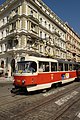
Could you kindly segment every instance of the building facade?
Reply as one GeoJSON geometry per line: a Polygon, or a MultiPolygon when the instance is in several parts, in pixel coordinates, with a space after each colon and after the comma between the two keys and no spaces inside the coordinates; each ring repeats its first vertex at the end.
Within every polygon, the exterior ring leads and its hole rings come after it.
{"type": "Polygon", "coordinates": [[[80,62],[80,38],[78,34],[74,32],[74,31],[67,23],[66,26],[66,42],[67,54],[66,59],[70,61],[74,61],[72,62],[76,61],[74,62],[80,62]]]}
{"type": "MultiPolygon", "coordinates": [[[[68,44],[66,36],[68,36],[65,34],[69,32],[65,29],[67,28],[64,22],[46,5],[41,1],[43,0],[6,0],[6,2],[1,6],[0,7],[0,60],[1,66],[3,65],[8,73],[8,76],[11,76],[15,69],[17,61],[19,61],[25,59],[25,57],[32,55],[33,56],[42,56],[49,57],[57,59],[69,60],[68,59],[70,56],[72,59],[72,53],[68,51],[68,44]]],[[[76,49],[78,53],[76,55],[76,60],[78,61],[80,60],[79,53],[80,49],[79,48],[80,43],[79,41],[79,37],[76,37],[75,40],[77,39],[76,49]]]]}

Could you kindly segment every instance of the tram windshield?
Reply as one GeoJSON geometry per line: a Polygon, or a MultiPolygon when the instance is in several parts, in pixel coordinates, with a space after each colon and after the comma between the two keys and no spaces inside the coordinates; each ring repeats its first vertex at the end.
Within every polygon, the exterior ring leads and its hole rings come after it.
{"type": "Polygon", "coordinates": [[[16,71],[16,72],[27,73],[32,73],[37,71],[37,66],[36,62],[32,61],[20,61],[22,62],[18,62],[17,65],[18,65],[16,71]]]}

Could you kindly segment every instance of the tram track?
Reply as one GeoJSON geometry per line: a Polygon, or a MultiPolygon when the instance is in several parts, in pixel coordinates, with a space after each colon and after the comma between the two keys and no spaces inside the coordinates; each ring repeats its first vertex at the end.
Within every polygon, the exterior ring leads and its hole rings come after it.
{"type": "MultiPolygon", "coordinates": [[[[3,106],[10,104],[14,102],[20,101],[26,98],[27,97],[22,97],[24,98],[18,98],[15,100],[10,101],[5,103],[0,104],[0,107],[3,106]]],[[[11,96],[10,95],[10,97],[11,97],[11,96]]]]}
{"type": "Polygon", "coordinates": [[[69,120],[77,120],[78,118],[79,117],[80,120],[80,114],[79,111],[80,111],[80,96],[77,99],[76,98],[73,104],[70,105],[70,107],[66,109],[59,117],[57,117],[57,120],[66,120],[66,115],[69,120]],[[79,115],[79,116],[78,116],[79,115]]]}
{"type": "Polygon", "coordinates": [[[13,97],[18,95],[19,94],[21,93],[18,91],[14,93],[10,93],[12,92],[10,91],[11,92],[5,95],[2,95],[0,98],[0,99],[4,98],[4,99],[10,96],[12,96],[13,97]]]}
{"type": "MultiPolygon", "coordinates": [[[[17,92],[13,93],[11,93],[4,95],[0,97],[0,103],[2,98],[2,101],[6,100],[8,97],[14,97],[20,94],[18,90],[17,92]]],[[[19,100],[21,99],[19,97],[18,99],[14,100],[4,103],[0,104],[0,107],[3,106],[10,104],[19,100]]],[[[30,96],[28,95],[24,96],[23,95],[23,99],[22,97],[21,100],[26,98],[30,96]]]]}
{"type": "MultiPolygon", "coordinates": [[[[39,109],[41,107],[45,108],[44,107],[44,106],[49,104],[51,102],[56,101],[54,100],[58,99],[66,94],[70,93],[70,92],[75,90],[79,88],[80,86],[80,84],[77,84],[77,86],[76,84],[74,88],[74,85],[71,89],[70,87],[66,92],[66,88],[64,91],[65,92],[58,93],[55,95],[51,95],[47,97],[46,97],[43,99],[39,101],[37,101],[37,102],[32,104],[32,106],[28,107],[30,106],[26,106],[26,108],[29,108],[24,110],[22,108],[22,111],[16,112],[18,113],[11,116],[10,115],[10,119],[15,120],[17,119],[15,118],[19,119],[17,118],[23,118],[26,114],[33,113],[34,113],[34,110],[39,109]]],[[[73,103],[76,104],[74,103],[77,102],[80,98],[79,98],[77,99],[75,100],[77,101],[73,100],[75,101],[72,103],[69,105],[71,106],[68,106],[68,103],[67,106],[65,105],[66,106],[62,105],[65,107],[60,107],[59,111],[56,112],[63,111],[59,113],[60,114],[53,119],[56,120],[68,109],[70,109],[68,108],[71,107],[73,103]]],[[[52,118],[53,117],[49,118],[52,119],[52,118]]]]}
{"type": "MultiPolygon", "coordinates": [[[[67,103],[60,107],[60,109],[56,112],[54,116],[54,120],[57,120],[61,118],[72,106],[76,104],[76,102],[80,101],[80,96],[79,94],[79,98],[74,99],[74,100],[71,104],[71,101],[67,103]]],[[[52,120],[53,116],[48,119],[52,120]]],[[[74,120],[76,116],[73,116],[75,117],[71,120],[74,120]]]]}
{"type": "Polygon", "coordinates": [[[1,95],[0,99],[5,98],[9,96],[11,96],[11,94],[7,94],[2,96],[1,95]]]}

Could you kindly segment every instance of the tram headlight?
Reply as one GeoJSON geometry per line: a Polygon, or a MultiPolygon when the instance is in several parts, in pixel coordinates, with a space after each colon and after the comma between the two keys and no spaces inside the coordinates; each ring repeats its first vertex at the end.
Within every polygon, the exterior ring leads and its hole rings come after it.
{"type": "Polygon", "coordinates": [[[24,85],[25,84],[25,80],[22,80],[22,84],[24,85]]]}

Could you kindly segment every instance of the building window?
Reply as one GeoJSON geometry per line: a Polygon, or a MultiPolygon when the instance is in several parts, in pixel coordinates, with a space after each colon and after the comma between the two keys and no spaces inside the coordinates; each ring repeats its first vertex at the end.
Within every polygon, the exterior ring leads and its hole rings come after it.
{"type": "Polygon", "coordinates": [[[7,44],[5,44],[5,52],[7,49],[7,44]]]}
{"type": "Polygon", "coordinates": [[[45,35],[45,40],[46,38],[46,33],[45,35]]]}
{"type": "Polygon", "coordinates": [[[42,23],[42,18],[40,18],[40,23],[42,23]]]}
{"type": "Polygon", "coordinates": [[[4,18],[3,20],[3,26],[4,24],[4,18]]]}
{"type": "Polygon", "coordinates": [[[42,45],[40,45],[40,52],[42,52],[42,45]]]}
{"type": "Polygon", "coordinates": [[[8,48],[12,48],[13,46],[13,41],[12,40],[8,40],[8,48]]]}
{"type": "Polygon", "coordinates": [[[47,23],[45,20],[45,28],[47,24],[47,23]]]}
{"type": "Polygon", "coordinates": [[[31,30],[34,31],[35,31],[35,24],[31,23],[31,30]]]}
{"type": "Polygon", "coordinates": [[[25,61],[25,57],[21,57],[21,61],[25,61]]]}
{"type": "Polygon", "coordinates": [[[2,44],[1,46],[1,53],[2,51],[2,44]]]}
{"type": "Polygon", "coordinates": [[[42,38],[42,31],[40,31],[40,38],[42,38]]]}
{"type": "Polygon", "coordinates": [[[51,27],[49,23],[49,31],[51,27]]]}
{"type": "Polygon", "coordinates": [[[3,37],[3,30],[2,32],[2,39],[3,37]]]}
{"type": "Polygon", "coordinates": [[[31,10],[30,15],[33,16],[33,10],[31,10]]]}
{"type": "Polygon", "coordinates": [[[16,22],[14,23],[12,23],[12,30],[15,30],[16,28],[16,22]]]}
{"type": "Polygon", "coordinates": [[[4,68],[4,61],[1,61],[1,67],[4,68]]]}

